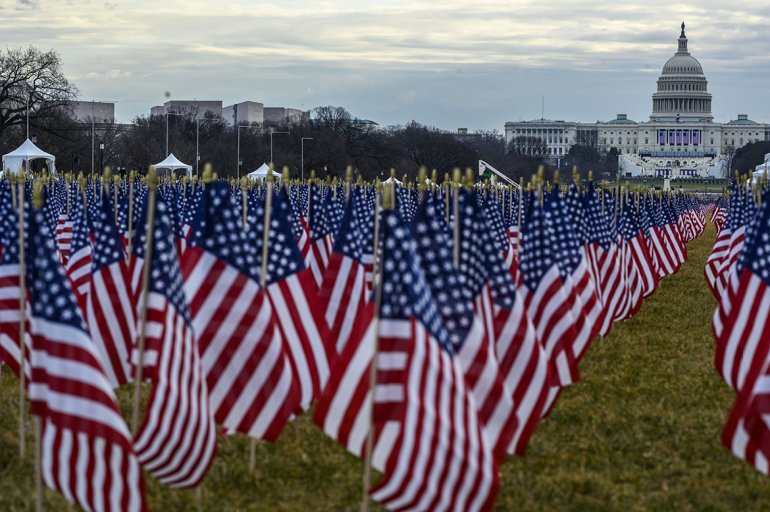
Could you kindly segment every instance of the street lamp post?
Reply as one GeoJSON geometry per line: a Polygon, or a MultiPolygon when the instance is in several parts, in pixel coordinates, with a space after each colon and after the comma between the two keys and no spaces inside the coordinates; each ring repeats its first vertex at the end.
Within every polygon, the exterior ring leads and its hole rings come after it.
{"type": "Polygon", "coordinates": [[[164,157],[164,158],[169,155],[169,124],[168,117],[169,115],[182,116],[182,114],[180,113],[168,112],[169,111],[165,112],[166,128],[166,151],[164,157]]]}
{"type": "Polygon", "coordinates": [[[304,181],[304,141],[307,140],[313,140],[313,138],[311,137],[302,137],[301,140],[301,180],[304,181]]]}
{"type": "Polygon", "coordinates": [[[250,125],[238,125],[237,128],[237,179],[240,180],[240,169],[241,165],[240,154],[240,129],[245,128],[250,128],[250,125]]]}
{"type": "Polygon", "coordinates": [[[196,118],[196,178],[199,174],[199,163],[200,159],[199,146],[199,136],[200,118],[196,118]]]}
{"type": "Polygon", "coordinates": [[[270,164],[274,164],[273,157],[273,134],[289,134],[289,132],[285,131],[275,131],[271,128],[269,131],[270,137],[270,164]]]}
{"type": "Polygon", "coordinates": [[[104,170],[103,157],[104,147],[104,143],[102,142],[101,141],[99,145],[100,155],[100,169],[102,173],[104,170]]]}

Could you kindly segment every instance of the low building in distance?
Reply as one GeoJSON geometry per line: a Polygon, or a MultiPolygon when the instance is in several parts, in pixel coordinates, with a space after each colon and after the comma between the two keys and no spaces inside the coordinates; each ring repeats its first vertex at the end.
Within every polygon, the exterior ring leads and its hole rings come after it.
{"type": "Polygon", "coordinates": [[[180,114],[187,115],[195,119],[203,119],[210,116],[222,117],[223,111],[221,100],[171,100],[164,103],[163,106],[155,106],[151,108],[150,116],[161,116],[169,112],[180,114]]]}
{"type": "Polygon", "coordinates": [[[111,102],[81,101],[72,101],[72,115],[73,119],[79,122],[114,123],[115,119],[115,103],[111,102]]]}

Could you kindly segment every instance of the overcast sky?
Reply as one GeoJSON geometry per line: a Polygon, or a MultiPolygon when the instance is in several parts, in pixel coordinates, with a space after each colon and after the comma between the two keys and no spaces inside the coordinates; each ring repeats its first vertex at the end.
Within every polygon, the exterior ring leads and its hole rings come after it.
{"type": "Polygon", "coordinates": [[[167,91],[172,99],[222,100],[225,105],[244,100],[308,109],[321,105],[344,105],[354,116],[371,119],[382,125],[402,124],[411,120],[448,129],[503,129],[504,122],[539,118],[544,94],[546,118],[579,121],[609,120],[620,112],[639,122],[649,119],[652,93],[664,62],[675,52],[680,23],[686,21],[690,52],[702,62],[712,95],[715,120],[726,121],[744,112],[757,121],[770,122],[770,0],[700,0],[689,6],[673,1],[533,0],[474,1],[382,0],[370,2],[346,0],[283,0],[274,2],[209,0],[0,0],[0,40],[8,47],[32,45],[60,52],[66,74],[78,87],[84,100],[115,101],[117,121],[126,122],[164,102],[167,91]]]}

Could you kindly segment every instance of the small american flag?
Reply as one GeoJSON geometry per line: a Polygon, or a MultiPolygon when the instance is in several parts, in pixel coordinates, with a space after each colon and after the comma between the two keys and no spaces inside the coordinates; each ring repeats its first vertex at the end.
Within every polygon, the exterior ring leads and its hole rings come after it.
{"type": "Polygon", "coordinates": [[[29,250],[28,281],[30,285],[30,324],[32,343],[30,362],[32,368],[29,389],[31,413],[41,417],[42,427],[40,443],[42,476],[48,486],[58,491],[68,500],[87,510],[104,511],[146,511],[142,473],[126,424],[120,414],[111,386],[102,370],[102,365],[89,337],[83,320],[59,262],[55,258],[55,245],[46,228],[42,214],[39,210],[31,217],[29,229],[31,240],[29,250]]]}
{"type": "MultiPolygon", "coordinates": [[[[200,483],[213,459],[216,447],[216,432],[213,414],[209,406],[208,391],[185,297],[175,244],[175,230],[169,217],[169,209],[162,197],[158,194],[151,261],[145,261],[146,228],[143,224],[137,226],[136,239],[133,247],[139,267],[151,264],[147,304],[146,349],[144,361],[147,377],[153,384],[144,420],[136,435],[136,449],[144,468],[155,476],[160,482],[173,487],[194,487],[200,483]]],[[[143,298],[141,293],[136,302],[141,305],[143,298]]]]}
{"type": "Polygon", "coordinates": [[[195,337],[201,352],[201,359],[209,394],[209,401],[216,421],[230,430],[269,440],[275,440],[299,404],[300,397],[269,300],[259,285],[255,246],[248,243],[239,212],[232,203],[228,184],[222,182],[206,184],[201,200],[202,214],[192,226],[190,244],[184,254],[182,264],[186,295],[189,301],[195,337]]]}

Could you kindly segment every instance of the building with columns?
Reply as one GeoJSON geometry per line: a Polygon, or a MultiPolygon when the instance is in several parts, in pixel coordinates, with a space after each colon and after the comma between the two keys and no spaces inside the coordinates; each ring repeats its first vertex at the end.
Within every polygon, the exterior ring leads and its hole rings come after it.
{"type": "Polygon", "coordinates": [[[737,149],[751,142],[770,140],[770,126],[750,120],[745,113],[726,123],[715,123],[712,114],[712,97],[708,90],[708,82],[699,61],[690,54],[683,22],[676,52],[664,65],[652,97],[652,112],[648,121],[639,122],[628,119],[625,114],[618,114],[616,118],[606,122],[584,123],[541,119],[523,122],[509,122],[505,124],[506,143],[512,144],[524,153],[544,156],[555,164],[564,159],[573,144],[593,144],[606,151],[616,148],[619,153],[619,167],[621,175],[677,178],[692,177],[703,178],[724,176],[727,157],[737,149]]]}

